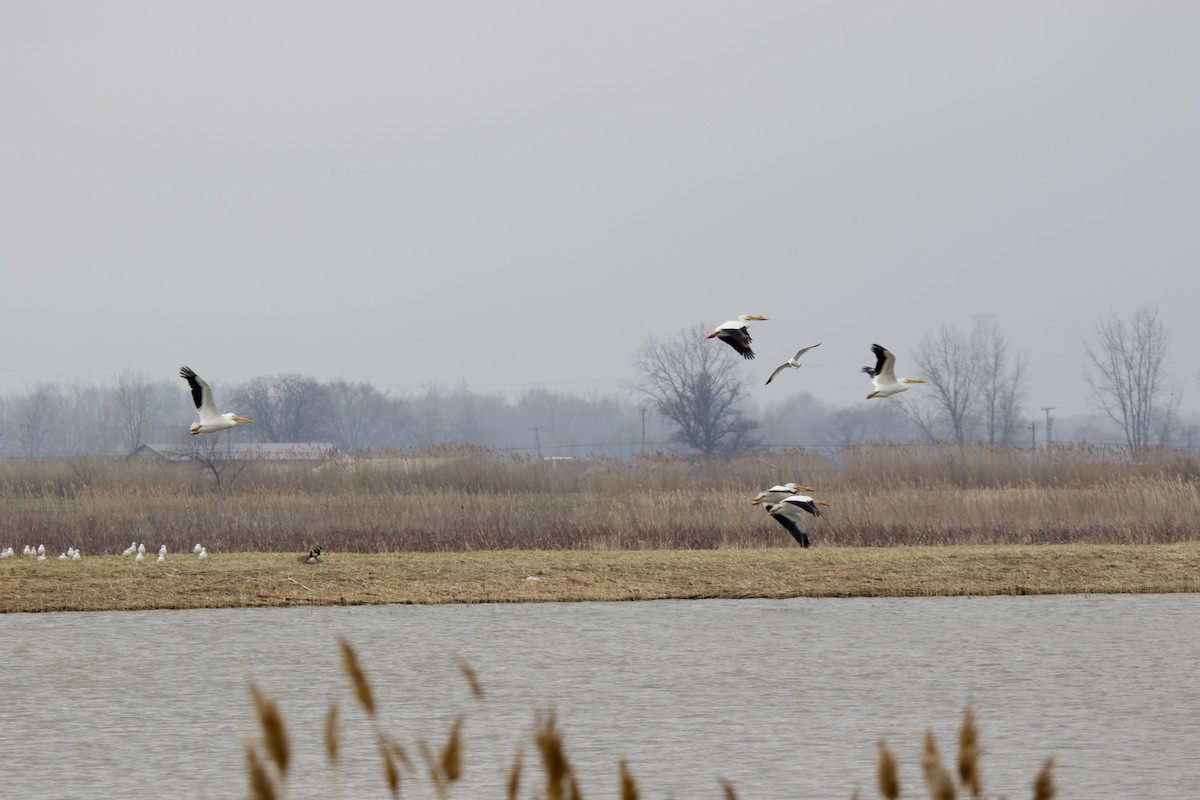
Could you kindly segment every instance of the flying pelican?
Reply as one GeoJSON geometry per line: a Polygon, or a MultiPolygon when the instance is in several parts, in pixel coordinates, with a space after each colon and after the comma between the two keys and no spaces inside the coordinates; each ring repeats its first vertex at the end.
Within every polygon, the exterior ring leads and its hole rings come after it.
{"type": "Polygon", "coordinates": [[[718,338],[725,342],[746,359],[754,359],[755,355],[750,347],[752,340],[747,329],[751,321],[764,321],[769,318],[757,315],[741,315],[735,320],[729,320],[719,326],[705,338],[718,338]]]}
{"type": "Polygon", "coordinates": [[[767,490],[760,492],[751,502],[752,505],[758,505],[764,503],[769,506],[777,504],[787,496],[794,495],[801,491],[810,492],[814,490],[810,487],[799,485],[793,482],[774,486],[767,490]]]}
{"type": "Polygon", "coordinates": [[[805,495],[793,495],[782,500],[768,509],[768,513],[780,523],[796,540],[802,547],[806,548],[810,546],[804,514],[806,513],[816,516],[822,515],[818,505],[829,505],[825,502],[805,495]]]}
{"type": "Polygon", "coordinates": [[[192,370],[184,365],[179,374],[188,382],[195,405],[199,413],[200,420],[190,426],[191,435],[221,431],[232,427],[239,423],[249,423],[253,420],[237,416],[233,411],[221,414],[217,412],[211,387],[192,370]]]}
{"type": "Polygon", "coordinates": [[[805,353],[814,348],[820,346],[820,342],[818,344],[800,349],[793,357],[776,368],[767,380],[765,384],[769,384],[780,372],[789,367],[795,369],[801,366],[800,359],[805,353]]]}
{"type": "Polygon", "coordinates": [[[894,372],[895,356],[889,351],[879,344],[873,344],[871,349],[877,359],[875,367],[866,366],[861,369],[871,377],[875,389],[867,395],[867,399],[878,397],[887,397],[908,390],[908,384],[925,383],[924,379],[908,378],[897,379],[894,372]]]}

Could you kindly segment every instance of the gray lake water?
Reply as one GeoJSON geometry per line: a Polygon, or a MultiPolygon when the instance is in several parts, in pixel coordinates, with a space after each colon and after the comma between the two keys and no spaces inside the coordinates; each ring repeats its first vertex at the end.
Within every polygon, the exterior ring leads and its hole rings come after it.
{"type": "MultiPolygon", "coordinates": [[[[250,677],[280,702],[296,757],[286,792],[289,798],[388,797],[368,722],[355,706],[339,660],[336,634],[353,642],[375,690],[383,726],[415,755],[418,735],[439,747],[457,713],[464,712],[464,777],[452,797],[499,798],[518,740],[526,742],[525,797],[540,777],[529,737],[534,709],[554,709],[585,798],[617,797],[617,762],[627,759],[643,798],[721,798],[720,777],[729,779],[743,800],[875,796],[876,741],[884,736],[900,761],[904,796],[926,796],[918,768],[924,730],[931,728],[951,769],[964,706],[973,706],[984,749],[983,772],[987,794],[1025,797],[1045,757],[1053,755],[1060,798],[1200,797],[1200,595],[1096,596],[896,599],[826,599],[268,609],[0,615],[0,798],[236,798],[246,796],[244,743],[259,733],[245,685],[250,677]],[[340,705],[344,733],[343,756],[335,775],[325,765],[321,731],[331,699],[340,705]],[[486,693],[483,702],[474,699],[454,657],[473,666],[486,693]]],[[[427,782],[403,785],[404,797],[433,797],[427,782]]]]}

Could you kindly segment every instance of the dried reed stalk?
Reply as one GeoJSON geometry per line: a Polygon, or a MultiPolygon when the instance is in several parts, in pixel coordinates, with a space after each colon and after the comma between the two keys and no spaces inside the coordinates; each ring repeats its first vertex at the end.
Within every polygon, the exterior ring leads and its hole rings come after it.
{"type": "Polygon", "coordinates": [[[1056,794],[1056,788],[1052,779],[1053,757],[1049,757],[1044,763],[1041,769],[1035,779],[1033,787],[1033,796],[1034,800],[1052,800],[1056,794]]]}
{"type": "Polygon", "coordinates": [[[428,744],[423,737],[418,737],[416,743],[419,752],[426,765],[430,783],[439,799],[444,800],[448,797],[447,782],[445,777],[441,772],[440,765],[428,744]]]}
{"type": "Polygon", "coordinates": [[[506,784],[506,800],[517,800],[522,772],[523,756],[523,747],[518,743],[512,764],[508,773],[506,784]]]}
{"type": "Polygon", "coordinates": [[[281,714],[275,701],[263,694],[254,682],[250,680],[249,689],[263,733],[264,743],[268,754],[282,775],[286,775],[289,764],[290,752],[288,739],[281,714]]]}
{"type": "Polygon", "coordinates": [[[922,769],[931,800],[955,800],[956,794],[955,786],[950,774],[941,763],[934,739],[932,729],[928,729],[925,734],[922,758],[922,769]]]}
{"type": "Polygon", "coordinates": [[[576,800],[579,796],[578,788],[571,765],[565,753],[561,731],[557,729],[555,712],[551,711],[544,714],[535,711],[534,739],[542,758],[543,771],[546,777],[546,790],[547,800],[576,800]]]}
{"type": "Polygon", "coordinates": [[[978,739],[978,731],[975,725],[972,708],[968,705],[965,710],[959,734],[959,748],[957,762],[959,776],[962,786],[970,791],[972,797],[978,800],[983,797],[980,764],[981,751],[978,739]]]}
{"type": "Polygon", "coordinates": [[[338,760],[341,738],[341,727],[337,703],[331,703],[325,717],[324,732],[324,743],[327,760],[330,765],[336,765],[338,760]]]}
{"type": "Polygon", "coordinates": [[[718,778],[719,782],[722,788],[725,800],[738,800],[738,796],[731,782],[727,779],[723,778],[718,778]]]}
{"type": "Polygon", "coordinates": [[[620,795],[621,800],[638,800],[638,793],[635,781],[629,769],[628,762],[624,759],[619,760],[619,773],[620,795]]]}
{"type": "Polygon", "coordinates": [[[900,785],[898,775],[898,767],[896,759],[886,744],[884,738],[878,740],[877,781],[879,792],[887,800],[897,800],[900,796],[900,785]]]}
{"type": "Polygon", "coordinates": [[[277,794],[274,781],[264,762],[260,759],[256,748],[251,744],[246,744],[246,756],[249,782],[250,786],[250,797],[254,800],[275,800],[277,794]]]}
{"type": "Polygon", "coordinates": [[[481,701],[484,699],[484,692],[480,682],[475,671],[466,660],[460,657],[456,657],[455,660],[459,669],[463,674],[467,681],[475,699],[481,701]]]}
{"type": "Polygon", "coordinates": [[[464,718],[461,713],[455,720],[439,757],[439,770],[448,783],[453,783],[460,779],[462,768],[462,751],[461,732],[464,718]]]}
{"type": "Polygon", "coordinates": [[[380,738],[377,742],[378,749],[382,760],[384,771],[385,780],[393,797],[399,797],[400,787],[400,773],[392,750],[387,744],[386,740],[380,738]]]}
{"type": "Polygon", "coordinates": [[[343,637],[339,635],[338,640],[340,644],[343,668],[350,679],[356,698],[369,717],[375,718],[375,704],[371,687],[360,665],[355,651],[351,644],[343,637]]]}

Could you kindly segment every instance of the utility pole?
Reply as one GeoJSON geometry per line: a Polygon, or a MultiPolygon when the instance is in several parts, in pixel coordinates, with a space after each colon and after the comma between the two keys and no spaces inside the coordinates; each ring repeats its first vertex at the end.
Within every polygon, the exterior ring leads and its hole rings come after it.
{"type": "Polygon", "coordinates": [[[646,415],[647,409],[645,405],[640,407],[641,415],[641,454],[645,455],[646,449],[646,415]]]}
{"type": "Polygon", "coordinates": [[[1040,407],[1046,414],[1046,424],[1045,441],[1048,447],[1052,442],[1052,419],[1050,415],[1051,411],[1056,409],[1056,407],[1040,407]]]}
{"type": "Polygon", "coordinates": [[[535,435],[535,440],[538,459],[541,460],[543,459],[540,441],[540,427],[535,427],[532,429],[535,435]]]}
{"type": "Polygon", "coordinates": [[[1031,435],[1031,450],[1036,450],[1036,421],[1031,421],[1030,425],[1031,435]]]}

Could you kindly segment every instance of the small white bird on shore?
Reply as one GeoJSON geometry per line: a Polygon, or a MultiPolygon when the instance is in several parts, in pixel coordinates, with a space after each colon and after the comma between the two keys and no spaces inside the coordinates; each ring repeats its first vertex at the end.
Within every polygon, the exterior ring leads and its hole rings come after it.
{"type": "Polygon", "coordinates": [[[81,561],[81,553],[77,548],[72,556],[72,561],[81,561]]]}
{"type": "Polygon", "coordinates": [[[137,546],[137,542],[132,542],[131,545],[122,552],[122,556],[127,556],[132,555],[136,552],[137,546]]]}
{"type": "Polygon", "coordinates": [[[206,549],[202,546],[198,554],[198,560],[205,560],[208,556],[206,549]]]}
{"type": "Polygon", "coordinates": [[[196,543],[194,547],[192,553],[197,554],[201,551],[202,547],[200,543],[196,543]]]}
{"type": "Polygon", "coordinates": [[[31,546],[27,545],[23,547],[22,556],[31,556],[36,555],[36,552],[31,546]]]}
{"type": "Polygon", "coordinates": [[[40,544],[38,548],[37,547],[37,552],[39,556],[45,556],[46,550],[44,544],[40,544]]]}
{"type": "Polygon", "coordinates": [[[140,564],[144,563],[144,554],[140,552],[135,555],[135,562],[140,564]]]}
{"type": "Polygon", "coordinates": [[[45,561],[46,557],[44,553],[42,553],[37,555],[37,561],[45,561]]]}
{"type": "Polygon", "coordinates": [[[144,544],[139,544],[137,549],[137,553],[140,555],[144,554],[146,551],[144,544]]]}
{"type": "Polygon", "coordinates": [[[164,544],[162,544],[158,552],[158,555],[165,556],[167,552],[167,546],[164,544]]]}
{"type": "Polygon", "coordinates": [[[156,563],[164,563],[166,559],[165,558],[165,554],[160,552],[157,557],[156,559],[156,563]]]}
{"type": "Polygon", "coordinates": [[[14,551],[12,547],[8,547],[1,551],[0,552],[0,559],[4,559],[12,557],[14,555],[14,551]]]}
{"type": "Polygon", "coordinates": [[[68,557],[66,553],[60,553],[60,555],[57,559],[61,561],[63,560],[67,560],[68,557]]]}

